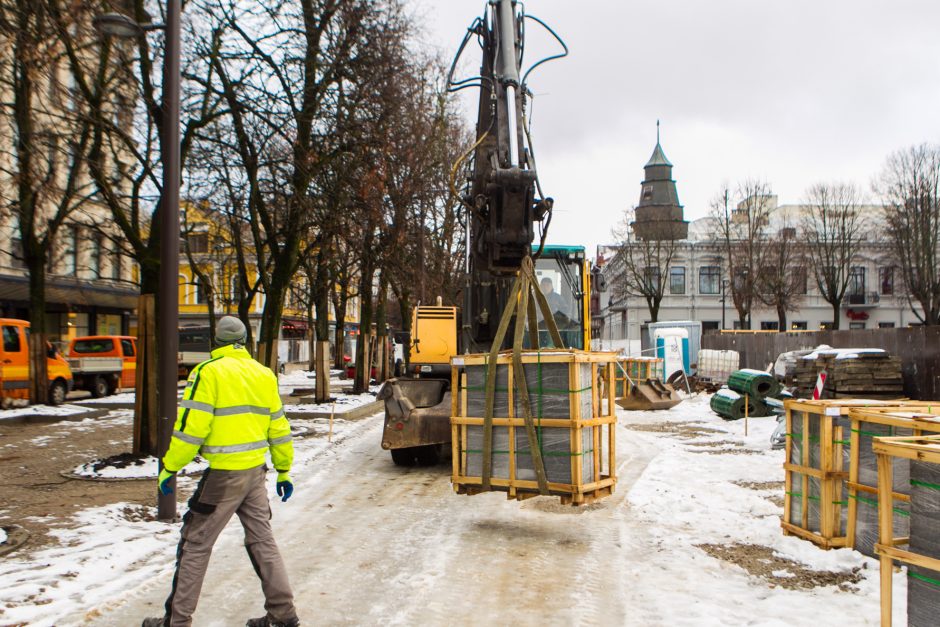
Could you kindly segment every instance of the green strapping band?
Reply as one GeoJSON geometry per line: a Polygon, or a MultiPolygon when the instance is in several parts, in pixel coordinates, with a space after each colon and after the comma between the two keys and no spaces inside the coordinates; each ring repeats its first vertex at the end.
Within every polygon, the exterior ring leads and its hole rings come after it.
{"type": "Polygon", "coordinates": [[[852,441],[848,440],[833,440],[834,445],[835,444],[850,445],[852,441]]]}
{"type": "MultiPolygon", "coordinates": [[[[539,364],[539,380],[540,382],[536,393],[541,396],[543,393],[554,394],[566,394],[583,392],[592,389],[590,386],[579,389],[571,390],[565,389],[543,388],[541,384],[541,364],[539,364]]],[[[485,386],[467,386],[465,389],[469,391],[485,391],[485,386]]],[[[494,391],[503,392],[508,392],[510,388],[504,388],[497,386],[494,391]]]]}
{"type": "MultiPolygon", "coordinates": [[[[582,456],[593,453],[593,449],[579,453],[575,453],[560,451],[543,451],[541,455],[552,457],[567,457],[582,456]]],[[[482,454],[484,450],[470,449],[466,449],[461,452],[468,454],[482,454]]],[[[531,452],[516,450],[516,456],[531,456],[531,452]]],[[[497,450],[493,450],[492,454],[509,454],[509,451],[497,450]]]]}
{"type": "MultiPolygon", "coordinates": [[[[785,493],[791,496],[802,497],[803,495],[802,493],[796,492],[787,492],[785,493]]],[[[819,501],[819,497],[810,495],[809,494],[808,499],[815,501],[819,501]]]]}
{"type": "Polygon", "coordinates": [[[918,486],[923,487],[934,490],[940,491],[940,485],[927,482],[923,482],[911,479],[909,483],[913,486],[918,486]]]}
{"type": "MultiPolygon", "coordinates": [[[[857,433],[863,436],[872,437],[884,437],[885,434],[874,433],[861,430],[852,429],[852,433],[857,433]]],[[[893,435],[893,427],[891,427],[889,433],[893,435]]]]}
{"type": "Polygon", "coordinates": [[[940,587],[940,581],[920,574],[908,571],[908,576],[931,584],[940,587]]]}
{"type": "MultiPolygon", "coordinates": [[[[877,509],[878,507],[878,501],[870,499],[856,495],[848,495],[853,499],[857,500],[857,501],[868,505],[877,509]]],[[[905,511],[896,507],[892,507],[893,512],[901,516],[910,517],[910,512],[905,511]]]]}

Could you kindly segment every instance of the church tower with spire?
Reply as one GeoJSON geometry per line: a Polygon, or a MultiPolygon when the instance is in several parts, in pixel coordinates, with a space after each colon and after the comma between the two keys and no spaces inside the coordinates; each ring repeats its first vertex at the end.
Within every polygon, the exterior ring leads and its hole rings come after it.
{"type": "Polygon", "coordinates": [[[631,225],[637,238],[643,240],[679,240],[687,238],[689,222],[684,221],[683,207],[679,203],[675,182],[672,178],[672,163],[666,158],[660,143],[659,123],[657,119],[657,142],[651,157],[644,167],[645,177],[642,183],[640,199],[635,211],[635,220],[631,225]]]}

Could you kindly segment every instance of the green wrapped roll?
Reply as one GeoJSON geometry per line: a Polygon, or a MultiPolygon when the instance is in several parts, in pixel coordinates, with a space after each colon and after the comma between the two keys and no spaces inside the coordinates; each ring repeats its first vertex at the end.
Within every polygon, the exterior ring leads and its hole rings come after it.
{"type": "MultiPolygon", "coordinates": [[[[722,388],[711,397],[710,406],[712,410],[726,420],[737,420],[745,417],[745,397],[732,390],[722,388]]],[[[763,403],[756,399],[748,397],[748,417],[755,417],[769,415],[769,409],[763,403]]]]}
{"type": "Polygon", "coordinates": [[[775,396],[781,391],[781,386],[771,374],[761,371],[749,369],[742,369],[732,373],[728,381],[728,385],[730,389],[741,394],[745,394],[757,400],[770,396],[775,396]]]}

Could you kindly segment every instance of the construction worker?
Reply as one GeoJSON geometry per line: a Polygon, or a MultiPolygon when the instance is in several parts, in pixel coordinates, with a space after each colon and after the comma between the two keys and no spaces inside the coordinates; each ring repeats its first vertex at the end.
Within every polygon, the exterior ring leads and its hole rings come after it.
{"type": "Polygon", "coordinates": [[[256,362],[245,349],[246,328],[239,319],[226,315],[217,324],[211,358],[195,367],[189,377],[180,405],[174,433],[158,479],[158,488],[164,495],[172,492],[171,478],[199,453],[210,464],[189,501],[189,509],[184,517],[177,554],[176,570],[164,617],[144,619],[143,627],[189,627],[192,620],[214,542],[233,514],[237,514],[245,531],[245,546],[264,593],[266,616],[247,621],[248,627],[295,627],[299,624],[285,567],[274,539],[269,521],[271,513],[265,483],[265,452],[269,449],[274,468],[277,472],[276,491],[284,502],[292,495],[293,487],[289,474],[293,456],[290,428],[279,396],[277,379],[271,370],[256,362]]]}

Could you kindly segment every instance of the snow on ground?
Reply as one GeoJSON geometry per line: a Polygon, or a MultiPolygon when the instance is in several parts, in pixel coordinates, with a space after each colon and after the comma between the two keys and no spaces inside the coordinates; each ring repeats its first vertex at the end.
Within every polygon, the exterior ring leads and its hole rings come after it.
{"type": "MultiPolygon", "coordinates": [[[[505,572],[515,559],[536,560],[539,572],[561,572],[552,555],[577,554],[576,576],[550,579],[551,585],[527,595],[554,602],[560,581],[595,598],[570,599],[568,611],[553,616],[523,614],[522,624],[731,625],[877,625],[879,621],[878,563],[850,549],[823,551],[807,541],[783,536],[780,526],[781,507],[769,499],[783,496],[783,451],[771,451],[769,439],[777,421],[772,417],[745,421],[725,422],[710,411],[708,395],[698,395],[667,412],[618,412],[619,484],[617,493],[599,504],[575,510],[541,498],[515,504],[490,495],[463,498],[448,493],[446,468],[397,471],[377,445],[380,416],[360,421],[334,420],[332,445],[326,441],[326,419],[291,421],[295,428],[308,428],[310,436],[295,439],[295,473],[303,499],[277,511],[277,527],[295,531],[296,551],[314,551],[292,568],[314,570],[294,582],[299,603],[311,613],[323,603],[322,623],[411,624],[414,620],[445,625],[444,616],[478,616],[481,623],[518,616],[510,601],[475,600],[466,586],[478,553],[471,548],[499,541],[494,553],[481,554],[495,585],[516,585],[524,575],[505,572]],[[820,574],[844,578],[843,585],[790,586],[820,574]],[[758,555],[750,565],[716,556],[742,547],[758,555]],[[341,471],[364,460],[374,476],[359,473],[353,482],[341,471]],[[353,595],[362,605],[343,606],[349,594],[344,581],[362,581],[353,595]],[[300,528],[325,537],[310,544],[296,539],[300,528]],[[384,535],[386,525],[392,535],[404,534],[397,550],[384,535]],[[498,556],[499,546],[510,547],[524,557],[498,556]],[[432,607],[436,598],[465,606],[432,607]],[[556,544],[562,529],[569,544],[556,544]],[[603,587],[583,586],[599,578],[603,587]]],[[[82,511],[59,535],[61,545],[32,554],[28,562],[14,554],[0,562],[0,624],[57,625],[128,623],[115,614],[149,608],[167,592],[179,527],[152,521],[153,509],[119,504],[82,511]]],[[[217,618],[245,610],[239,585],[250,586],[252,600],[258,590],[249,566],[220,588],[207,582],[201,610],[211,625],[230,624],[217,618]]],[[[240,527],[233,521],[216,544],[225,569],[239,559],[240,527]]],[[[894,576],[896,625],[905,623],[906,578],[901,571],[894,576]]],[[[535,579],[521,585],[539,588],[535,579]]]]}
{"type": "MultiPolygon", "coordinates": [[[[78,476],[92,478],[127,479],[158,478],[158,459],[152,455],[141,458],[131,458],[127,456],[119,456],[119,459],[96,460],[80,465],[72,469],[71,473],[78,476]]],[[[193,461],[181,470],[181,474],[198,474],[208,468],[208,462],[198,456],[193,461]]]]}
{"type": "Polygon", "coordinates": [[[134,403],[136,395],[134,391],[128,391],[126,392],[122,392],[111,395],[98,398],[87,398],[75,402],[80,403],[87,402],[97,404],[117,404],[134,403]]]}
{"type": "Polygon", "coordinates": [[[0,411],[0,420],[36,415],[49,416],[67,416],[84,413],[89,409],[71,404],[64,404],[59,406],[43,405],[32,405],[24,407],[9,409],[0,411]]]}
{"type": "MultiPolygon", "coordinates": [[[[96,609],[120,598],[132,598],[135,592],[156,577],[172,572],[180,525],[160,523],[154,520],[156,508],[123,503],[113,505],[84,510],[55,533],[59,541],[59,546],[35,552],[28,561],[15,552],[0,561],[0,625],[52,626],[74,624],[62,621],[64,616],[82,614],[87,624],[95,624],[96,609]]],[[[369,425],[369,421],[335,420],[333,427],[333,440],[330,444],[325,437],[294,438],[296,469],[322,456],[334,455],[334,448],[369,425]]],[[[241,534],[236,523],[226,528],[223,537],[241,534]]],[[[184,476],[177,478],[180,485],[192,485],[199,479],[184,476]]],[[[297,421],[317,424],[316,434],[326,433],[326,428],[319,425],[320,421],[297,421]]],[[[178,503],[180,514],[185,513],[185,503],[178,503]]],[[[274,476],[270,473],[272,493],[274,476]]]]}
{"type": "Polygon", "coordinates": [[[0,544],[2,544],[6,542],[7,536],[6,531],[2,528],[0,528],[0,544]]]}

